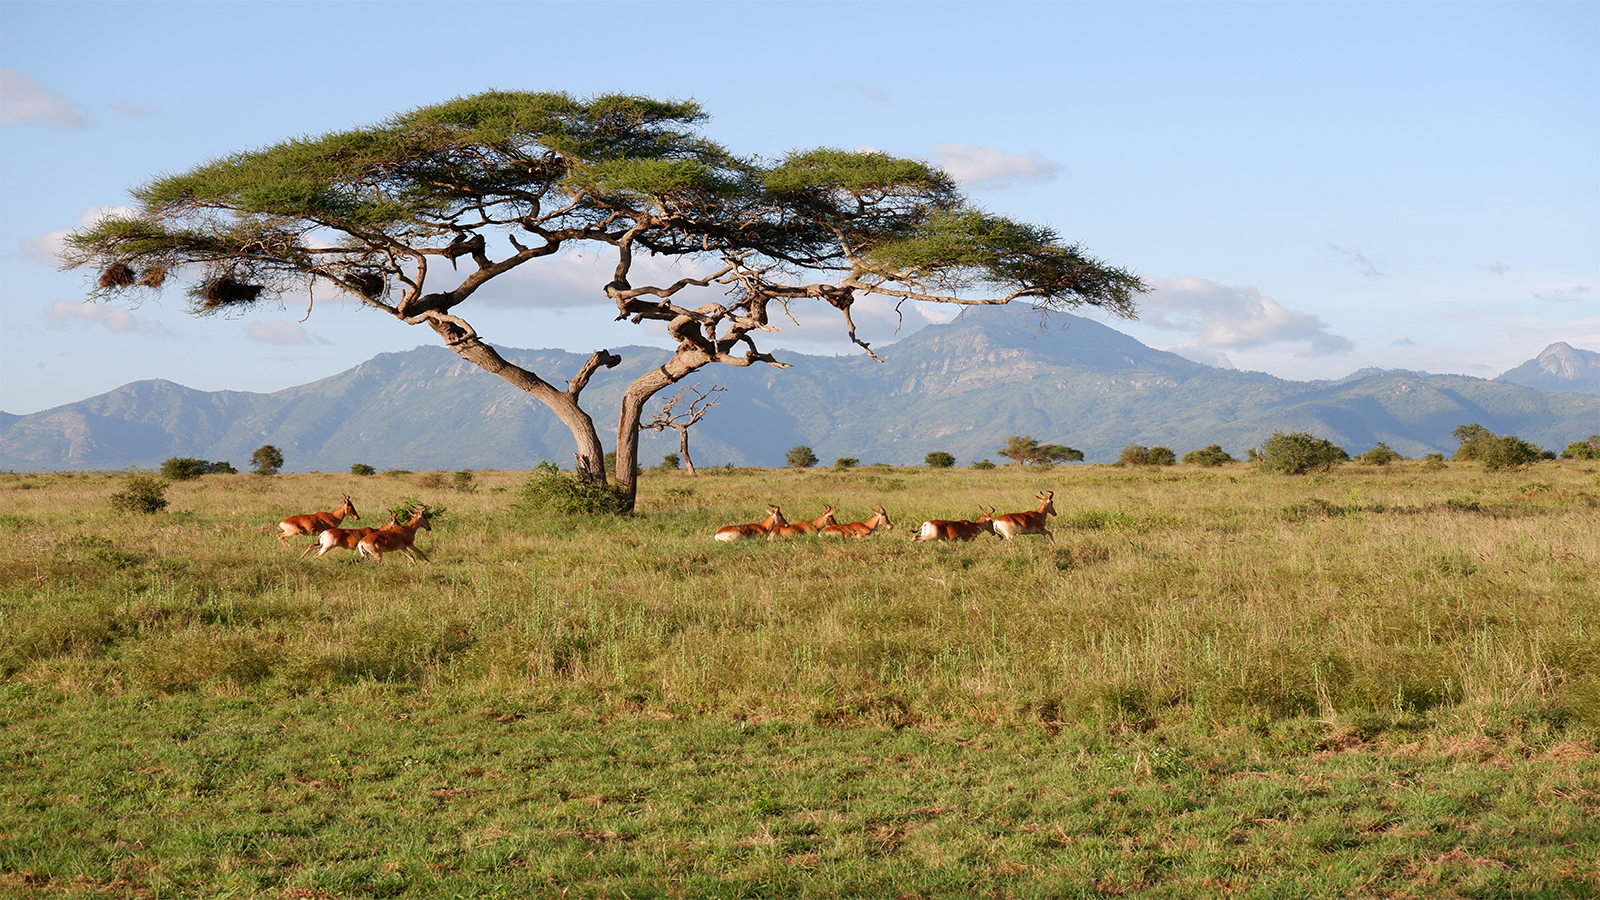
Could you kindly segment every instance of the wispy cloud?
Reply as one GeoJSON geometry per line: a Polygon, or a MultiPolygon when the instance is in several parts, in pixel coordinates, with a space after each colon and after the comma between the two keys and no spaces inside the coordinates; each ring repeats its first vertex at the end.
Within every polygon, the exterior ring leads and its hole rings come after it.
{"type": "Polygon", "coordinates": [[[138,118],[159,115],[152,105],[145,103],[138,103],[125,99],[118,99],[111,104],[112,111],[119,115],[138,118]]]}
{"type": "Polygon", "coordinates": [[[1382,260],[1375,260],[1364,255],[1359,246],[1348,248],[1333,244],[1328,244],[1329,249],[1344,257],[1346,261],[1359,267],[1363,277],[1377,279],[1385,277],[1385,273],[1378,270],[1377,266],[1382,260]]]}
{"type": "Polygon", "coordinates": [[[1502,275],[1511,270],[1511,266],[1497,260],[1495,263],[1476,267],[1492,275],[1502,275]]]}
{"type": "Polygon", "coordinates": [[[317,344],[328,344],[332,342],[312,334],[298,323],[281,321],[271,322],[256,321],[248,325],[246,337],[252,341],[281,346],[317,344]]]}
{"type": "Polygon", "coordinates": [[[0,127],[31,123],[69,129],[86,128],[89,124],[89,118],[82,108],[59,93],[44,86],[29,76],[9,68],[0,68],[0,127]]]}
{"type": "Polygon", "coordinates": [[[1544,301],[1555,303],[1569,303],[1589,299],[1586,295],[1591,294],[1592,290],[1589,286],[1578,285],[1568,289],[1533,293],[1534,298],[1544,301]]]}
{"type": "Polygon", "coordinates": [[[1353,340],[1329,332],[1326,324],[1317,315],[1290,310],[1252,286],[1231,286],[1195,277],[1180,277],[1168,279],[1147,278],[1154,289],[1140,300],[1140,322],[1154,327],[1193,334],[1199,347],[1214,350],[1249,350],[1276,344],[1306,344],[1298,356],[1322,356],[1348,353],[1356,349],[1353,340]]]}
{"type": "MultiPolygon", "coordinates": [[[[58,265],[60,252],[63,248],[65,236],[73,229],[59,229],[46,232],[40,235],[18,239],[18,247],[22,255],[29,260],[53,266],[58,265]]],[[[77,221],[77,227],[91,226],[107,215],[132,215],[135,211],[127,207],[119,206],[91,208],[80,215],[77,221]]]]}
{"type": "Polygon", "coordinates": [[[177,336],[172,330],[158,323],[152,326],[142,322],[131,310],[120,306],[93,302],[55,301],[44,313],[48,326],[55,328],[66,328],[76,326],[98,326],[110,332],[121,334],[134,334],[148,337],[173,338],[177,336]]]}
{"type": "Polygon", "coordinates": [[[1017,154],[997,149],[960,144],[939,143],[934,146],[934,157],[950,175],[967,186],[1004,187],[1052,180],[1066,169],[1063,165],[1048,159],[1037,153],[1017,154]]]}

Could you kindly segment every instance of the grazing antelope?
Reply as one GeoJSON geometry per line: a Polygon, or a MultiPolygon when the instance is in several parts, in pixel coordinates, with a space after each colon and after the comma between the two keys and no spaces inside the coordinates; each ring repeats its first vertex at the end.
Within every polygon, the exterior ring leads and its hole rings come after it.
{"type": "Polygon", "coordinates": [[[760,523],[724,526],[712,535],[715,541],[733,541],[748,538],[756,538],[769,534],[774,528],[788,525],[787,520],[783,517],[780,506],[770,504],[767,508],[768,517],[760,523]]]}
{"type": "Polygon", "coordinates": [[[831,507],[827,507],[822,515],[810,522],[804,522],[775,526],[769,532],[767,536],[768,541],[780,538],[790,538],[816,534],[824,528],[837,524],[834,515],[835,510],[831,507]]]}
{"type": "Polygon", "coordinates": [[[282,532],[276,537],[283,543],[287,537],[299,535],[316,535],[328,529],[340,526],[345,518],[350,517],[359,522],[360,518],[348,494],[344,494],[342,505],[331,512],[322,512],[292,516],[278,523],[282,532]]]}
{"type": "Polygon", "coordinates": [[[428,558],[422,551],[414,546],[415,533],[419,529],[432,530],[426,507],[422,505],[405,525],[399,524],[392,516],[390,523],[361,539],[357,545],[358,555],[370,556],[380,563],[384,552],[401,550],[412,560],[420,559],[427,562],[428,558]]]}
{"type": "Polygon", "coordinates": [[[1047,516],[1057,514],[1052,502],[1053,492],[1041,490],[1037,496],[1040,502],[1039,508],[1035,511],[1014,513],[995,516],[986,513],[985,518],[991,519],[993,531],[1007,541],[1014,540],[1018,535],[1041,534],[1053,541],[1053,536],[1046,526],[1047,516]]]}
{"type": "Polygon", "coordinates": [[[339,528],[330,528],[323,531],[318,535],[318,543],[307,548],[299,558],[302,559],[313,550],[318,550],[317,559],[336,547],[358,552],[359,558],[358,544],[364,538],[380,530],[397,524],[395,517],[391,515],[387,523],[379,529],[366,527],[349,529],[339,528]]]}
{"type": "Polygon", "coordinates": [[[819,534],[825,536],[859,539],[866,537],[875,531],[880,526],[888,530],[892,530],[894,526],[889,520],[887,514],[881,506],[873,509],[874,516],[866,522],[855,522],[832,525],[822,528],[819,534]]]}
{"type": "Polygon", "coordinates": [[[969,542],[977,538],[979,534],[986,532],[991,534],[995,533],[993,520],[989,514],[984,513],[977,522],[964,520],[930,520],[922,523],[919,533],[913,536],[912,541],[962,541],[969,542]]]}

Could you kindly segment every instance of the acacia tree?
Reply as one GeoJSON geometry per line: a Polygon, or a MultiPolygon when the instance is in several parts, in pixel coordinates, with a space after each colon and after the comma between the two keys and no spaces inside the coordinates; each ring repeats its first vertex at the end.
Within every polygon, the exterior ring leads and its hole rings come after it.
{"type": "Polygon", "coordinates": [[[821,302],[838,311],[850,340],[873,353],[856,335],[851,306],[864,296],[960,304],[1001,304],[1021,300],[1050,311],[1090,304],[1129,318],[1145,285],[1131,272],[1097,261],[1049,230],[988,214],[967,204],[949,175],[924,163],[879,153],[818,149],[770,161],[738,157],[696,133],[706,116],[696,103],[617,95],[581,100],[562,93],[489,92],[403,113],[377,125],[243,152],[135,188],[136,211],[110,216],[69,236],[62,264],[99,272],[95,297],[160,288],[172,277],[187,281],[194,313],[233,315],[271,298],[306,297],[329,285],[406,324],[427,325],[452,351],[544,402],[573,433],[580,475],[603,486],[607,481],[600,438],[580,396],[597,370],[621,362],[610,350],[596,350],[561,386],[507,360],[465,319],[463,307],[483,286],[529,262],[581,247],[603,250],[615,265],[597,288],[614,303],[618,320],[663,322],[677,348],[667,362],[634,379],[625,392],[618,422],[615,478],[625,509],[633,506],[639,424],[644,403],[655,393],[711,363],[787,367],[755,342],[793,302],[821,302]],[[662,285],[635,283],[635,262],[641,253],[687,260],[703,274],[662,285]]]}
{"type": "Polygon", "coordinates": [[[649,421],[641,423],[640,430],[652,430],[658,433],[667,428],[672,428],[678,431],[683,462],[690,476],[696,475],[695,468],[689,453],[688,429],[702,419],[711,408],[720,404],[720,399],[715,397],[716,393],[725,392],[728,388],[716,385],[704,392],[700,391],[698,384],[690,388],[696,395],[682,411],[675,411],[684,398],[684,392],[682,388],[672,397],[668,399],[649,421]]]}

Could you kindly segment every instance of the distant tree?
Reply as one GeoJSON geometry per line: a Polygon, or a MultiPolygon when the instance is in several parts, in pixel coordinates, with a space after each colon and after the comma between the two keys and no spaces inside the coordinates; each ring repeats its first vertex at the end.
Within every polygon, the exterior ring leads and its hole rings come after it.
{"type": "Polygon", "coordinates": [[[134,189],[135,209],[113,213],[67,237],[62,262],[91,270],[95,296],[119,295],[186,278],[197,314],[240,314],[262,301],[324,297],[329,287],[404,324],[428,326],[455,353],[547,405],[573,435],[580,476],[605,485],[602,440],[579,397],[598,368],[620,365],[621,356],[598,349],[566,380],[564,388],[500,354],[466,319],[481,288],[529,263],[584,249],[606,260],[593,286],[613,301],[616,320],[663,326],[675,348],[667,362],[644,369],[623,391],[613,471],[626,510],[636,501],[639,424],[649,398],[710,364],[788,366],[756,345],[776,313],[805,302],[837,311],[847,337],[871,354],[856,332],[851,308],[866,297],[964,305],[1026,302],[1043,311],[1093,306],[1130,318],[1146,285],[1131,272],[1105,264],[1045,228],[994,216],[972,205],[951,175],[922,162],[868,150],[798,150],[773,161],[737,156],[697,132],[707,115],[697,103],[618,95],[579,99],[564,94],[492,91],[405,112],[376,125],[229,154],[134,189]],[[689,274],[667,285],[644,284],[634,262],[649,256],[689,274]]]}
{"type": "Polygon", "coordinates": [[[988,459],[981,459],[971,463],[970,468],[978,470],[991,470],[997,468],[996,464],[988,459]]]}
{"type": "Polygon", "coordinates": [[[679,470],[682,466],[682,461],[678,454],[668,453],[663,456],[663,460],[659,467],[662,471],[679,470]]]}
{"type": "Polygon", "coordinates": [[[1393,462],[1404,458],[1383,442],[1379,442],[1375,447],[1361,454],[1357,458],[1363,465],[1386,466],[1393,462]]]}
{"type": "Polygon", "coordinates": [[[1475,423],[1459,426],[1451,434],[1458,440],[1459,445],[1452,458],[1457,461],[1471,461],[1479,459],[1479,454],[1485,452],[1496,439],[1494,433],[1482,425],[1475,423]]]}
{"type": "Polygon", "coordinates": [[[217,461],[209,464],[207,474],[237,474],[237,470],[233,467],[229,461],[217,461]]]}
{"type": "MultiPolygon", "coordinates": [[[[659,432],[667,428],[672,428],[678,432],[680,440],[680,450],[689,475],[695,475],[695,468],[689,453],[688,429],[702,419],[711,408],[719,405],[720,401],[715,395],[726,390],[724,386],[714,386],[703,393],[697,384],[690,388],[696,395],[686,408],[679,407],[684,398],[684,389],[680,389],[672,398],[668,399],[650,420],[642,423],[639,429],[659,432]]],[[[670,468],[679,468],[675,462],[670,468]]]]}
{"type": "Polygon", "coordinates": [[[1337,463],[1349,459],[1347,452],[1325,439],[1317,438],[1306,432],[1283,433],[1276,430],[1263,444],[1259,452],[1260,465],[1268,471],[1291,475],[1305,474],[1311,471],[1327,471],[1337,463]]]}
{"type": "Polygon", "coordinates": [[[1477,450],[1475,457],[1486,471],[1520,468],[1534,464],[1544,457],[1545,452],[1538,446],[1514,436],[1499,436],[1489,441],[1477,450]]]}
{"type": "Polygon", "coordinates": [[[997,455],[1010,459],[1016,465],[1052,465],[1057,462],[1074,461],[1081,461],[1084,457],[1080,451],[1063,445],[1047,444],[1042,445],[1035,439],[1030,436],[1013,435],[1008,438],[1006,443],[997,451],[997,455]]]}
{"type": "Polygon", "coordinates": [[[1183,456],[1182,462],[1186,464],[1192,464],[1209,467],[1215,467],[1238,461],[1225,451],[1217,444],[1213,444],[1201,449],[1190,451],[1183,456]]]}
{"type": "Polygon", "coordinates": [[[122,490],[112,494],[109,499],[110,507],[119,512],[153,514],[159,512],[169,505],[164,493],[169,483],[166,479],[148,474],[132,474],[127,479],[122,490]]]}
{"type": "Polygon", "coordinates": [[[1584,459],[1589,460],[1600,459],[1600,434],[1589,436],[1586,440],[1572,442],[1562,451],[1561,458],[1570,459],[1584,459]]]}
{"type": "Polygon", "coordinates": [[[370,476],[376,474],[376,470],[373,466],[363,463],[356,463],[351,466],[350,473],[359,476],[370,476]]]}
{"type": "Polygon", "coordinates": [[[819,461],[814,452],[809,446],[800,445],[790,449],[786,455],[786,466],[797,468],[810,468],[816,466],[819,461]]]}
{"type": "Polygon", "coordinates": [[[276,475],[284,464],[283,454],[273,445],[264,445],[253,452],[251,462],[255,473],[261,475],[276,475]]]}
{"type": "Polygon", "coordinates": [[[163,462],[160,471],[162,477],[172,481],[180,481],[196,479],[208,473],[211,469],[211,464],[205,460],[194,458],[172,457],[163,462]]]}
{"type": "Polygon", "coordinates": [[[941,451],[929,452],[925,458],[925,463],[928,467],[935,468],[944,468],[953,467],[956,463],[956,457],[947,452],[941,451]]]}
{"type": "Polygon", "coordinates": [[[1124,447],[1115,466],[1140,466],[1148,464],[1150,449],[1144,445],[1131,444],[1124,447]]]}
{"type": "Polygon", "coordinates": [[[841,457],[836,459],[833,468],[836,470],[846,470],[854,468],[859,465],[861,459],[852,457],[841,457]]]}
{"type": "Polygon", "coordinates": [[[1168,466],[1175,465],[1177,461],[1176,455],[1171,449],[1164,446],[1155,446],[1150,449],[1148,464],[1156,466],[1168,466]]]}

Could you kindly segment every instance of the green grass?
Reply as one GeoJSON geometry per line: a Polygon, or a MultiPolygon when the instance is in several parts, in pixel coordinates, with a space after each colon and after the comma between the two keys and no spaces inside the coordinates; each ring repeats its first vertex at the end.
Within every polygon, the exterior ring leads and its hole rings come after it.
{"type": "Polygon", "coordinates": [[[1401,463],[1291,479],[1244,467],[774,470],[646,473],[635,518],[541,518],[512,512],[527,473],[475,472],[470,493],[408,475],[211,476],[170,486],[165,514],[115,514],[107,501],[124,476],[0,474],[0,784],[0,896],[1143,897],[1589,897],[1600,890],[1600,465],[1568,460],[1509,474],[1401,463]],[[450,511],[419,543],[434,564],[360,562],[348,551],[303,561],[273,538],[280,517],[334,507],[349,492],[368,521],[407,496],[450,511]],[[861,542],[712,543],[717,526],[755,520],[774,501],[796,520],[833,505],[844,522],[884,505],[897,527],[861,542]],[[910,544],[923,518],[975,518],[980,504],[1024,510],[1040,488],[1056,491],[1055,541],[910,544]]]}

